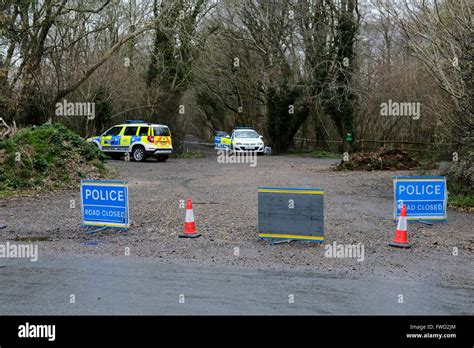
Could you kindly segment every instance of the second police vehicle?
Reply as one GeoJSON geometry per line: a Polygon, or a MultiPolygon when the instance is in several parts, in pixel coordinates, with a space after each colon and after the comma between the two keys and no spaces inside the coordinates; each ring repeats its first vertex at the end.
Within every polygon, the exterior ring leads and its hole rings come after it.
{"type": "Polygon", "coordinates": [[[215,145],[215,149],[221,149],[230,150],[238,153],[249,152],[255,152],[258,154],[263,154],[265,149],[264,141],[262,140],[263,136],[258,134],[256,131],[251,128],[247,127],[236,127],[232,132],[230,136],[225,132],[220,131],[216,132],[214,140],[215,145]]]}

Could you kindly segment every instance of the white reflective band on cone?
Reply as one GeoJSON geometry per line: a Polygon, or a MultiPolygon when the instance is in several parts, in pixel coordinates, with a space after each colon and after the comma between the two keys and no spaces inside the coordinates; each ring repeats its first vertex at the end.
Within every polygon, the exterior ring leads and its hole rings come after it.
{"type": "Polygon", "coordinates": [[[187,209],[186,212],[186,218],[185,222],[192,222],[194,221],[194,217],[193,210],[191,209],[187,209]]]}
{"type": "Polygon", "coordinates": [[[403,216],[399,217],[398,225],[397,226],[397,230],[403,231],[407,231],[407,221],[406,217],[401,217],[403,216]]]}

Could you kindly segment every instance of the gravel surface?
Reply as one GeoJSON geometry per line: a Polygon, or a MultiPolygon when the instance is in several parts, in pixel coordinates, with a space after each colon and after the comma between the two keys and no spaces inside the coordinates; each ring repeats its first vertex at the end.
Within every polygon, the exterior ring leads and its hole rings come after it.
{"type": "Polygon", "coordinates": [[[127,231],[107,230],[89,234],[81,226],[80,191],[37,197],[18,197],[0,201],[0,224],[7,224],[6,228],[0,230],[0,243],[20,237],[47,237],[48,241],[39,241],[40,254],[91,255],[124,255],[126,248],[130,248],[130,257],[159,259],[167,262],[216,264],[279,270],[295,269],[331,272],[352,277],[370,274],[390,278],[428,278],[438,280],[457,286],[473,288],[474,214],[449,209],[448,222],[429,225],[418,223],[409,223],[409,238],[413,245],[410,250],[393,249],[386,244],[393,238],[395,226],[392,220],[393,198],[392,177],[396,175],[411,175],[408,171],[388,172],[333,172],[330,166],[337,161],[293,156],[260,156],[256,168],[245,164],[218,164],[214,151],[198,145],[205,153],[205,158],[171,159],[163,164],[151,159],[142,163],[109,160],[108,164],[117,168],[122,178],[129,181],[131,228],[127,231]],[[273,245],[257,238],[257,186],[319,187],[325,190],[325,242],[321,244],[306,242],[295,242],[273,245]],[[365,260],[360,262],[355,259],[324,258],[324,244],[334,242],[348,244],[363,243],[365,247],[365,260]],[[179,204],[188,197],[192,197],[197,227],[202,237],[195,239],[178,239],[183,227],[185,211],[179,204]],[[70,200],[75,200],[75,208],[70,208],[70,200]],[[239,255],[235,255],[235,248],[239,248],[239,255]],[[458,255],[453,254],[454,248],[458,249],[458,255]]]}

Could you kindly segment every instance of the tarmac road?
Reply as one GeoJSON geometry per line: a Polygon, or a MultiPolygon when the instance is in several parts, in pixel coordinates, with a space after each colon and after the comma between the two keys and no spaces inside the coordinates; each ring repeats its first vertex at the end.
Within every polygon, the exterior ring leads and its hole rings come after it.
{"type": "Polygon", "coordinates": [[[371,277],[351,278],[306,271],[280,271],[209,265],[187,265],[124,257],[44,256],[34,263],[24,259],[0,259],[0,315],[190,315],[291,315],[372,314],[417,315],[474,314],[474,289],[470,287],[446,287],[424,280],[402,280],[371,277]],[[75,303],[70,303],[71,294],[75,294],[75,303]],[[180,295],[184,295],[184,303],[180,303],[180,295]],[[399,303],[399,295],[403,295],[403,303],[399,303]],[[293,294],[294,303],[290,303],[290,294],[293,294]]]}

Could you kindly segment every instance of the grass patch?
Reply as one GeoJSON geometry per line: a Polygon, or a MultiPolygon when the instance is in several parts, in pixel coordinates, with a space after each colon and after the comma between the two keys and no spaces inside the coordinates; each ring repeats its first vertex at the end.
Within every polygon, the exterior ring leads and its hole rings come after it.
{"type": "Polygon", "coordinates": [[[464,210],[473,211],[474,209],[474,195],[472,194],[468,195],[450,194],[448,197],[448,203],[450,207],[459,208],[464,210]]]}
{"type": "Polygon", "coordinates": [[[21,129],[10,138],[0,141],[0,197],[7,197],[20,194],[28,194],[47,191],[57,191],[75,188],[81,179],[85,178],[92,179],[97,179],[109,177],[109,172],[104,163],[105,156],[94,144],[86,142],[77,134],[60,124],[45,124],[41,126],[35,126],[21,129]]]}
{"type": "Polygon", "coordinates": [[[174,158],[203,158],[204,156],[204,154],[202,152],[194,150],[190,150],[192,151],[187,151],[178,153],[174,153],[169,157],[174,158]]]}

